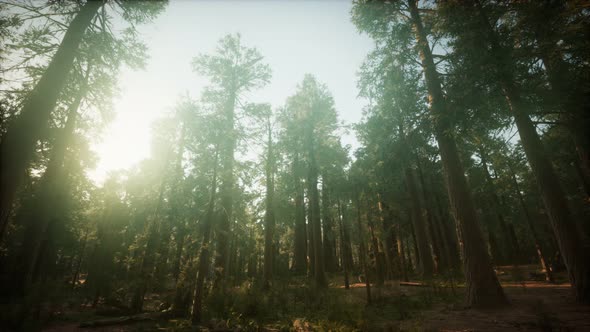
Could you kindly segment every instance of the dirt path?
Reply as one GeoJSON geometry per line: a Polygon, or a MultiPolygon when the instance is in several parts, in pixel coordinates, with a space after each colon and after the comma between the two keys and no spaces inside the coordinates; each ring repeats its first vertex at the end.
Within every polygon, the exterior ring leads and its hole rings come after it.
{"type": "Polygon", "coordinates": [[[590,306],[586,306],[575,303],[568,285],[555,285],[541,284],[536,286],[531,284],[526,289],[512,285],[503,285],[511,304],[505,308],[490,310],[480,310],[456,308],[442,304],[431,310],[422,312],[418,318],[400,324],[401,330],[456,331],[590,331],[590,306]]]}

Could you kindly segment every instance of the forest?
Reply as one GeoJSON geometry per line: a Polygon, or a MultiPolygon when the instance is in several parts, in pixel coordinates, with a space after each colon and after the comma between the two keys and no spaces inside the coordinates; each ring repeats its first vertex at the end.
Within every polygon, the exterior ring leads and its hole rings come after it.
{"type": "MultiPolygon", "coordinates": [[[[341,42],[364,55],[357,66],[343,68],[357,75],[344,81],[302,71],[307,58],[294,56],[285,61],[298,74],[285,83],[293,88],[271,101],[262,93],[284,78],[258,45],[249,43],[252,32],[193,29],[191,35],[211,36],[216,42],[180,61],[174,44],[152,45],[147,32],[182,19],[168,12],[181,5],[189,19],[213,1],[51,0],[0,0],[0,331],[590,331],[590,2],[582,0],[480,0],[300,1],[289,5],[327,20],[314,28],[304,27],[293,18],[294,31],[340,31],[339,37],[307,49],[313,59],[341,42]],[[141,98],[157,98],[180,68],[205,83],[162,101],[166,106],[151,124],[147,157],[97,178],[91,173],[110,151],[97,152],[95,142],[109,137],[108,127],[122,115],[117,101],[126,95],[120,84],[129,71],[152,71],[151,53],[167,51],[169,73],[141,98]],[[347,105],[334,87],[351,83],[363,106],[347,105]],[[341,20],[353,33],[330,26],[336,18],[321,5],[344,7],[341,20]],[[342,108],[351,109],[360,121],[350,122],[342,108]],[[365,38],[369,47],[360,46],[354,38],[365,38]]],[[[230,25],[229,6],[238,13],[252,6],[288,6],[286,1],[222,1],[213,20],[230,25]]],[[[135,105],[137,122],[147,112],[149,101],[135,105]]],[[[116,146],[135,136],[132,121],[116,146]]],[[[264,49],[280,48],[278,41],[269,40],[264,49]]],[[[258,26],[264,31],[281,30],[284,26],[258,26]]],[[[243,19],[256,25],[263,15],[243,19]]],[[[334,52],[333,61],[348,54],[334,52]]],[[[289,41],[305,47],[304,39],[289,41]]]]}

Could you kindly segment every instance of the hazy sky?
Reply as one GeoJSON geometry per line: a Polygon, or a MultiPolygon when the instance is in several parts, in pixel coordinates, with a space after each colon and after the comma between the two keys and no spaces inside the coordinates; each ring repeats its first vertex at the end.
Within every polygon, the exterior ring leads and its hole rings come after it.
{"type": "MultiPolygon", "coordinates": [[[[360,35],[350,20],[351,3],[346,1],[207,1],[171,0],[165,12],[152,23],[139,28],[143,39],[148,45],[150,58],[144,71],[122,70],[120,77],[121,95],[115,103],[116,117],[93,148],[98,154],[99,159],[97,169],[90,172],[90,177],[101,183],[108,171],[128,167],[149,156],[151,123],[171,109],[180,95],[188,93],[195,99],[199,97],[202,89],[207,83],[207,79],[193,72],[190,64],[193,57],[201,53],[213,53],[221,37],[229,33],[241,33],[244,45],[258,48],[273,71],[271,83],[265,88],[251,93],[249,101],[269,102],[275,107],[283,104],[288,96],[292,95],[305,73],[313,73],[321,83],[325,83],[333,94],[339,117],[347,123],[357,122],[361,117],[361,110],[367,101],[357,98],[356,74],[365,56],[373,47],[372,41],[365,35],[360,35]]],[[[343,144],[356,144],[352,134],[343,138],[343,144]]]]}

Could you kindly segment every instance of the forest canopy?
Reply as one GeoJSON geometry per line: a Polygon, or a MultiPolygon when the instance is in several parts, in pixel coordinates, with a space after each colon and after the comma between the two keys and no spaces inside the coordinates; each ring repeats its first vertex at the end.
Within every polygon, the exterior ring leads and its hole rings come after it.
{"type": "Polygon", "coordinates": [[[124,330],[291,331],[512,330],[524,325],[541,330],[590,328],[590,8],[585,1],[440,1],[264,2],[184,2],[115,0],[35,1],[0,0],[0,331],[55,331],[107,326],[124,330]],[[118,145],[132,147],[120,154],[118,145]]]}

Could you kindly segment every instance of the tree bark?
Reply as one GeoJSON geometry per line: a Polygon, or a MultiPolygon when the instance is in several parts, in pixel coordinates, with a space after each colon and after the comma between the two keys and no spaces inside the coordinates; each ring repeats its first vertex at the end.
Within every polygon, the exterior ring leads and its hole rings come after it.
{"type": "Polygon", "coordinates": [[[224,110],[226,132],[226,136],[222,141],[221,151],[220,149],[222,166],[220,196],[221,202],[221,216],[216,229],[217,239],[217,247],[215,261],[216,278],[213,286],[216,290],[220,288],[227,274],[228,265],[229,243],[230,228],[233,215],[234,168],[234,154],[237,141],[234,122],[235,117],[236,89],[230,91],[227,103],[224,110]]]}
{"type": "Polygon", "coordinates": [[[400,258],[400,267],[401,275],[404,281],[409,281],[407,268],[404,249],[404,245],[402,241],[401,232],[401,219],[398,219],[396,237],[396,241],[397,245],[398,255],[400,258]]]}
{"type": "Polygon", "coordinates": [[[304,128],[305,146],[307,151],[308,167],[309,214],[310,216],[311,232],[313,244],[314,262],[313,275],[316,286],[322,288],[326,288],[328,284],[325,274],[325,269],[323,253],[322,234],[320,212],[320,207],[318,186],[318,168],[315,148],[314,127],[308,118],[304,128]]]}
{"type": "Polygon", "coordinates": [[[424,210],[426,214],[426,219],[432,241],[434,256],[433,258],[435,263],[435,272],[438,273],[444,272],[448,267],[448,254],[445,250],[444,238],[440,230],[441,230],[434,215],[432,202],[430,196],[427,192],[425,180],[420,161],[417,155],[415,155],[419,181],[421,189],[422,197],[425,206],[424,210]]]}
{"type": "Polygon", "coordinates": [[[367,223],[372,244],[369,248],[373,250],[372,251],[374,261],[375,271],[375,279],[377,287],[381,287],[384,285],[385,273],[385,263],[384,259],[383,254],[380,250],[379,240],[377,238],[375,234],[373,216],[372,211],[372,207],[368,198],[366,197],[367,213],[367,223]]]}
{"type": "Polygon", "coordinates": [[[50,225],[54,224],[62,211],[58,206],[66,201],[67,193],[66,175],[64,167],[64,162],[67,149],[72,139],[77,121],[77,113],[84,96],[86,87],[84,82],[80,92],[68,109],[66,123],[56,140],[49,162],[40,182],[37,192],[30,206],[26,205],[18,212],[24,214],[25,234],[22,246],[23,250],[19,262],[23,268],[18,279],[22,286],[21,292],[26,292],[34,278],[34,268],[39,265],[39,259],[43,253],[41,247],[42,243],[46,242],[50,234],[50,225]]]}
{"type": "Polygon", "coordinates": [[[574,290],[577,300],[581,302],[590,302],[590,246],[581,234],[573,217],[566,197],[556,173],[544,149],[535,127],[525,110],[525,107],[515,83],[514,72],[511,65],[512,61],[507,50],[500,45],[498,38],[481,6],[477,4],[482,23],[489,34],[491,50],[496,56],[495,64],[499,74],[499,82],[508,104],[509,109],[515,121],[527,159],[533,171],[555,234],[557,239],[561,254],[567,269],[570,281],[574,290]]]}
{"type": "Polygon", "coordinates": [[[81,268],[84,255],[86,248],[88,235],[89,231],[87,230],[86,230],[78,256],[78,257],[72,278],[72,288],[75,288],[76,284],[78,281],[81,268]]]}
{"type": "Polygon", "coordinates": [[[0,239],[2,238],[12,207],[16,192],[25,173],[29,162],[34,154],[37,140],[45,135],[45,129],[72,68],[80,44],[86,30],[90,25],[99,8],[103,5],[103,1],[87,1],[70,24],[58,49],[41,78],[34,88],[27,97],[22,107],[20,114],[9,126],[0,144],[0,207],[0,239]]]}
{"type": "Polygon", "coordinates": [[[356,194],[357,216],[357,221],[359,240],[359,259],[363,270],[365,275],[365,283],[367,300],[367,304],[370,305],[372,302],[370,278],[369,270],[367,260],[367,252],[365,246],[361,215],[361,201],[359,195],[360,194],[356,194]]]}
{"type": "Polygon", "coordinates": [[[487,155],[482,145],[480,145],[479,150],[481,159],[481,163],[484,173],[489,193],[492,199],[492,208],[496,213],[496,218],[501,229],[504,240],[507,244],[506,248],[508,252],[507,258],[511,264],[517,263],[520,258],[520,249],[514,234],[510,234],[510,229],[506,222],[502,213],[502,205],[496,191],[491,174],[490,174],[487,163],[487,155]]]}
{"type": "Polygon", "coordinates": [[[412,220],[416,243],[420,259],[420,263],[419,268],[422,278],[427,280],[432,278],[433,276],[434,267],[426,230],[427,226],[423,216],[421,203],[417,188],[413,171],[410,167],[405,170],[405,178],[408,190],[411,198],[412,206],[412,220]]]}
{"type": "Polygon", "coordinates": [[[349,280],[349,265],[347,259],[347,254],[349,250],[349,245],[346,241],[343,218],[344,220],[344,212],[342,208],[340,198],[337,202],[338,208],[338,216],[340,235],[340,253],[344,278],[344,283],[345,289],[350,289],[349,280]]]}
{"type": "Polygon", "coordinates": [[[327,287],[327,280],[325,274],[325,268],[323,256],[323,246],[322,242],[319,195],[317,185],[318,173],[314,153],[312,148],[311,153],[308,177],[310,192],[310,197],[311,223],[313,243],[314,259],[314,280],[317,286],[321,288],[327,287]]]}
{"type": "Polygon", "coordinates": [[[274,201],[274,164],[273,147],[271,127],[270,118],[268,120],[268,133],[266,165],[266,201],[265,224],[265,232],[264,236],[265,240],[264,249],[264,261],[263,278],[264,287],[268,289],[273,277],[273,243],[275,223],[274,201]]]}
{"type": "Polygon", "coordinates": [[[396,278],[400,276],[399,269],[399,258],[396,249],[395,230],[391,212],[388,205],[384,202],[383,195],[379,195],[380,199],[378,203],[379,211],[384,234],[384,248],[388,273],[388,279],[396,278]]]}
{"type": "Polygon", "coordinates": [[[293,270],[298,274],[305,274],[307,271],[307,236],[304,199],[304,190],[301,181],[301,167],[299,159],[299,155],[298,152],[295,156],[293,163],[293,175],[295,183],[295,216],[294,237],[295,235],[294,244],[294,253],[293,270]]]}
{"type": "Polygon", "coordinates": [[[194,293],[192,306],[191,321],[194,326],[200,323],[202,319],[202,305],[204,289],[204,281],[209,271],[210,259],[210,237],[215,208],[215,201],[217,186],[217,175],[218,151],[216,150],[215,154],[211,184],[211,191],[206,214],[203,225],[203,238],[201,243],[199,259],[199,265],[194,293]]]}
{"type": "Polygon", "coordinates": [[[459,247],[461,246],[459,242],[460,240],[456,228],[457,227],[453,228],[446,212],[443,208],[439,195],[435,195],[435,201],[442,232],[447,244],[449,252],[449,264],[453,271],[456,272],[460,271],[461,261],[460,252],[459,247]]]}
{"type": "Polygon", "coordinates": [[[331,272],[335,272],[337,268],[336,255],[336,244],[334,232],[334,220],[330,208],[331,208],[329,192],[328,178],[325,172],[322,176],[322,217],[323,250],[325,266],[326,271],[331,272]]]}
{"type": "Polygon", "coordinates": [[[451,135],[452,127],[449,121],[447,107],[430,48],[417,5],[415,0],[407,0],[415,32],[429,96],[430,108],[434,118],[435,137],[438,143],[443,164],[451,208],[463,240],[465,278],[467,283],[466,300],[467,304],[473,306],[486,306],[505,305],[507,301],[493,269],[488,255],[485,249],[482,233],[477,220],[475,208],[471,194],[469,190],[455,141],[451,135]]]}
{"type": "Polygon", "coordinates": [[[512,182],[514,186],[514,190],[518,199],[524,214],[528,225],[531,231],[533,238],[536,251],[539,258],[540,263],[541,267],[545,270],[545,278],[547,282],[553,283],[554,279],[550,268],[543,250],[539,236],[534,224],[523,196],[521,192],[515,175],[513,171],[511,166],[509,164],[509,169],[511,176],[512,182]]]}

